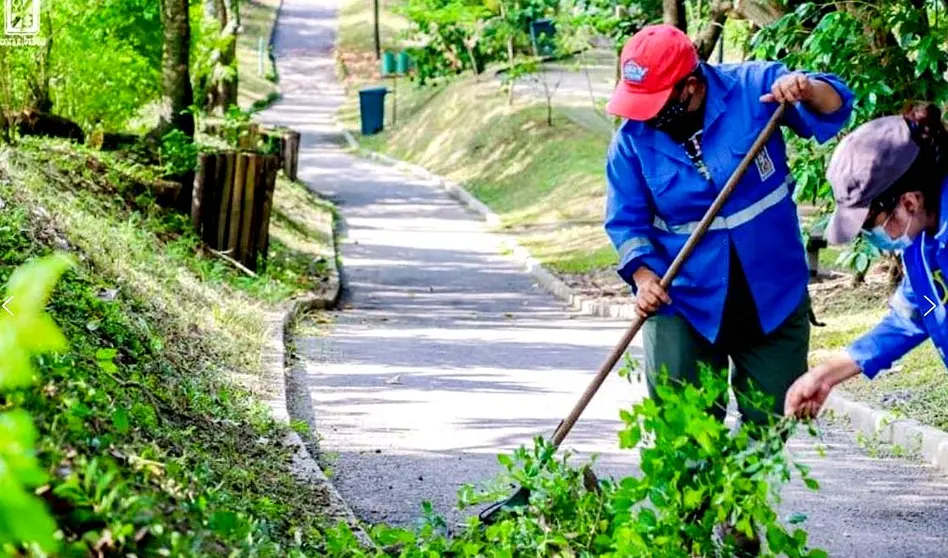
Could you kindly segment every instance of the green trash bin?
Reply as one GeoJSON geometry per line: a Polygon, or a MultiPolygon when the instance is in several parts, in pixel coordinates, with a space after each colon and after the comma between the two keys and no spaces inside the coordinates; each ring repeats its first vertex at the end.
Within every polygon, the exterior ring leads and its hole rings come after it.
{"type": "Polygon", "coordinates": [[[411,61],[409,56],[407,52],[403,51],[398,54],[397,59],[396,70],[399,75],[406,75],[409,73],[411,66],[411,61]]]}
{"type": "Polygon", "coordinates": [[[383,130],[384,124],[385,97],[388,92],[387,88],[380,86],[375,87],[362,88],[359,93],[360,101],[361,132],[363,136],[373,135],[383,130]]]}
{"type": "Polygon", "coordinates": [[[385,51],[382,56],[381,65],[381,74],[383,77],[392,75],[396,70],[396,59],[394,54],[389,51],[385,51]]]}

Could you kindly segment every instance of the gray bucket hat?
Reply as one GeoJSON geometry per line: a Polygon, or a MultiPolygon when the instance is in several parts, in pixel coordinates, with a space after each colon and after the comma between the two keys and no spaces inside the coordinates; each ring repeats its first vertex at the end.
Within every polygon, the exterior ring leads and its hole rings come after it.
{"type": "Polygon", "coordinates": [[[888,116],[869,121],[859,126],[842,140],[834,151],[826,173],[827,178],[831,185],[837,206],[826,229],[826,240],[833,244],[844,244],[856,237],[868,216],[872,201],[894,184],[909,168],[920,151],[919,147],[912,139],[907,121],[901,116],[888,116]]]}

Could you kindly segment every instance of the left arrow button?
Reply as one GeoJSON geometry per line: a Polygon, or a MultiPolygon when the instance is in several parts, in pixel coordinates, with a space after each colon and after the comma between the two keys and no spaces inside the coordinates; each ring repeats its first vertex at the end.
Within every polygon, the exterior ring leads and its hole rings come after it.
{"type": "Polygon", "coordinates": [[[9,297],[11,298],[6,299],[0,307],[1,308],[7,313],[11,316],[14,316],[14,314],[8,307],[9,304],[13,301],[14,297],[9,297]]]}

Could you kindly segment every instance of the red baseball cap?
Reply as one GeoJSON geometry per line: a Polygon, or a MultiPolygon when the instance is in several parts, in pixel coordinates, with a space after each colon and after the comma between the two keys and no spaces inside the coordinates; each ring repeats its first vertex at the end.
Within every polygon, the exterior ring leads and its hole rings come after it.
{"type": "Polygon", "coordinates": [[[606,107],[607,113],[637,121],[644,121],[655,117],[668,100],[676,83],[695,70],[699,63],[698,54],[690,38],[675,26],[662,24],[647,26],[631,37],[624,46],[620,57],[622,77],[606,107]]]}

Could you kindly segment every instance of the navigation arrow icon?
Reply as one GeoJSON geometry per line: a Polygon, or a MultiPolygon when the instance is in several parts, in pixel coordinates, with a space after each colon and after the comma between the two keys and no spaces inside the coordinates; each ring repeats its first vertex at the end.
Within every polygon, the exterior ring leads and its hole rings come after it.
{"type": "Polygon", "coordinates": [[[14,297],[11,296],[11,297],[4,301],[2,305],[0,305],[0,308],[7,312],[10,316],[14,316],[13,312],[8,308],[8,305],[13,301],[14,297]]]}
{"type": "Polygon", "coordinates": [[[930,304],[931,304],[931,308],[927,310],[924,314],[924,316],[926,316],[932,312],[937,306],[929,297],[925,296],[924,295],[925,300],[930,304]]]}

